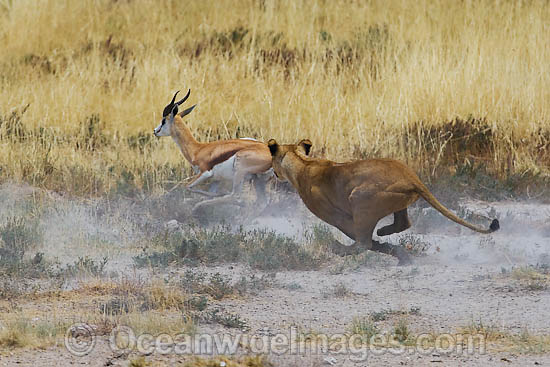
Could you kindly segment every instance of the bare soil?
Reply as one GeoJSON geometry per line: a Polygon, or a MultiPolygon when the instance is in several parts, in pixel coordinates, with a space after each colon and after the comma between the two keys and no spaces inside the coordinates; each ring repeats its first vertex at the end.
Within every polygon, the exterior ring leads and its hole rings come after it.
{"type": "MultiPolygon", "coordinates": [[[[369,254],[345,258],[334,256],[328,264],[316,271],[277,271],[272,286],[255,294],[210,301],[209,308],[220,308],[229,313],[237,315],[248,325],[243,331],[209,323],[198,323],[196,333],[265,335],[290,334],[293,329],[300,335],[309,334],[312,340],[323,334],[350,334],[355,319],[382,315],[374,323],[380,332],[392,333],[400,322],[405,324],[410,334],[456,334],[473,325],[506,335],[550,336],[548,306],[550,302],[550,289],[529,287],[513,276],[514,270],[526,266],[543,267],[550,265],[550,206],[531,202],[497,202],[493,203],[464,200],[461,208],[467,212],[500,218],[501,230],[489,236],[479,235],[448,221],[430,208],[417,206],[412,211],[413,227],[404,233],[390,236],[386,241],[396,244],[407,236],[430,245],[411,265],[398,267],[395,260],[384,255],[369,254]]],[[[487,341],[487,351],[470,354],[453,351],[447,353],[435,351],[424,355],[409,348],[400,353],[390,347],[379,353],[338,353],[335,349],[324,353],[269,353],[267,359],[276,366],[394,366],[399,365],[422,366],[511,366],[550,365],[550,346],[525,343],[524,348],[504,342],[511,338],[505,338],[487,341]]],[[[109,220],[96,215],[96,222],[74,215],[80,210],[85,212],[90,203],[71,206],[72,222],[49,230],[59,236],[46,238],[46,251],[70,258],[82,253],[109,254],[112,258],[110,265],[113,269],[130,274],[133,270],[130,248],[107,248],[123,237],[132,242],[131,228],[99,228],[109,220]],[[112,236],[112,242],[93,249],[80,248],[64,234],[71,227],[76,233],[88,227],[107,237],[112,236]],[[62,253],[74,247],[74,252],[62,253]]],[[[0,350],[0,366],[79,365],[102,366],[127,366],[132,359],[141,356],[136,350],[126,353],[111,350],[106,335],[97,338],[97,345],[89,355],[78,357],[72,355],[61,345],[40,350],[26,348],[0,350]]],[[[318,222],[300,204],[293,209],[294,219],[272,213],[247,220],[245,228],[271,228],[287,235],[301,237],[308,224],[318,222]]],[[[151,277],[178,279],[188,270],[222,274],[235,280],[244,274],[262,274],[241,264],[204,265],[163,269],[146,273],[151,277]]],[[[191,360],[190,355],[162,354],[156,352],[143,357],[154,365],[173,365],[191,360]]],[[[254,349],[242,342],[237,351],[239,355],[250,354],[254,349]]],[[[119,215],[118,224],[126,219],[119,215]]]]}

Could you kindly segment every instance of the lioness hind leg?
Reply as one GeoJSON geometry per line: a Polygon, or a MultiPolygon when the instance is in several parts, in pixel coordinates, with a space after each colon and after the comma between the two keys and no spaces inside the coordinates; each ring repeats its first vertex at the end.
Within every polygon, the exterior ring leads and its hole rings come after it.
{"type": "Polygon", "coordinates": [[[407,208],[403,209],[394,213],[394,223],[390,225],[385,226],[377,230],[377,236],[385,236],[396,233],[401,232],[411,227],[411,223],[407,213],[407,208]]]}

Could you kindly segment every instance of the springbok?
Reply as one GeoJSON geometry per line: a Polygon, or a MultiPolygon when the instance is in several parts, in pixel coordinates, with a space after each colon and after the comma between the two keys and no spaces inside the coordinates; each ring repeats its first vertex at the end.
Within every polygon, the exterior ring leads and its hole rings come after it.
{"type": "Polygon", "coordinates": [[[266,144],[249,138],[225,140],[203,143],[197,141],[183,121],[183,117],[192,112],[196,105],[191,106],[178,114],[179,106],[189,98],[190,89],[184,98],[176,102],[177,91],[169,104],[164,108],[161,122],[154,130],[155,137],[171,136],[184,156],[191,164],[196,174],[187,185],[188,190],[211,197],[219,196],[219,197],[203,201],[194,206],[194,210],[203,205],[224,202],[231,200],[241,192],[244,179],[251,175],[262,176],[255,179],[256,192],[259,200],[265,199],[265,192],[266,176],[261,174],[270,172],[272,157],[266,144]],[[232,191],[226,195],[216,192],[219,181],[232,180],[232,191]],[[208,191],[200,190],[194,187],[209,179],[213,182],[208,191]]]}

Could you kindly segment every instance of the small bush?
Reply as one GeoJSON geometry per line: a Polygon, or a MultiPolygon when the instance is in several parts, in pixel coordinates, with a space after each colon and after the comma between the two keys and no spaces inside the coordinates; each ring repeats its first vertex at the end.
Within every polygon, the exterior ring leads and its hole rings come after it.
{"type": "Polygon", "coordinates": [[[219,308],[215,309],[207,312],[205,316],[203,316],[203,321],[209,323],[216,323],[229,328],[244,329],[247,327],[247,322],[241,318],[238,314],[231,314],[226,312],[219,308]]]}
{"type": "MultiPolygon", "coordinates": [[[[104,283],[99,290],[103,295],[107,291],[112,297],[99,305],[99,309],[102,314],[109,315],[119,315],[134,312],[142,312],[154,310],[160,310],[175,309],[181,311],[185,311],[188,309],[194,309],[193,304],[189,300],[187,296],[176,287],[172,287],[160,282],[150,284],[123,279],[122,281],[104,283]]],[[[95,289],[92,285],[91,290],[95,289]]]]}
{"type": "Polygon", "coordinates": [[[84,257],[79,257],[77,261],[72,264],[68,264],[65,269],[61,270],[61,274],[68,276],[77,276],[81,275],[94,276],[103,276],[104,274],[105,268],[108,262],[107,256],[100,260],[94,260],[87,256],[84,257]]]}
{"type": "Polygon", "coordinates": [[[373,321],[382,321],[386,320],[389,316],[396,315],[419,315],[420,313],[420,307],[416,306],[411,306],[410,310],[409,311],[403,310],[398,310],[388,309],[375,312],[373,312],[370,314],[373,321]]]}
{"type": "Polygon", "coordinates": [[[331,247],[336,240],[329,226],[321,224],[316,224],[312,226],[311,230],[308,235],[306,235],[307,239],[313,243],[315,243],[319,247],[323,249],[327,249],[331,247]]]}
{"type": "Polygon", "coordinates": [[[539,265],[535,266],[527,266],[516,268],[511,272],[511,276],[519,282],[521,286],[530,291],[542,291],[547,289],[550,285],[550,272],[548,266],[544,265],[539,265]]]}
{"type": "Polygon", "coordinates": [[[291,282],[287,284],[283,284],[281,287],[288,290],[293,291],[299,290],[303,288],[299,283],[295,282],[291,282]]]}
{"type": "Polygon", "coordinates": [[[5,279],[0,279],[0,299],[7,300],[17,298],[23,294],[24,294],[24,287],[22,287],[17,280],[15,281],[6,277],[5,279]]]}
{"type": "Polygon", "coordinates": [[[411,336],[410,332],[408,328],[408,324],[406,320],[404,319],[400,319],[395,326],[394,329],[393,336],[394,334],[395,339],[402,343],[406,343],[409,339],[411,336]]]}
{"type": "Polygon", "coordinates": [[[28,251],[36,246],[41,240],[41,234],[36,223],[31,223],[23,217],[10,217],[4,225],[0,226],[0,271],[8,274],[19,275],[23,273],[28,276],[39,276],[45,264],[41,253],[36,254],[32,260],[26,260],[25,255],[28,251]]]}
{"type": "Polygon", "coordinates": [[[412,234],[407,234],[399,238],[399,245],[404,247],[412,254],[418,256],[425,255],[427,251],[432,245],[428,242],[423,241],[420,237],[412,234]]]}
{"type": "Polygon", "coordinates": [[[322,293],[324,299],[325,298],[329,298],[333,297],[340,298],[344,298],[350,296],[352,293],[347,286],[343,282],[339,282],[331,287],[328,291],[322,293]]]}
{"type": "Polygon", "coordinates": [[[151,365],[151,363],[146,360],[143,356],[141,356],[134,359],[130,360],[129,367],[146,367],[151,365]]]}
{"type": "Polygon", "coordinates": [[[212,275],[210,279],[206,289],[207,293],[211,295],[215,300],[220,300],[234,293],[234,289],[229,280],[222,277],[220,273],[215,273],[217,274],[212,275]]]}
{"type": "Polygon", "coordinates": [[[187,270],[181,280],[181,285],[186,292],[191,293],[199,293],[203,289],[206,277],[206,273],[196,272],[191,270],[187,270]]]}
{"type": "Polygon", "coordinates": [[[247,294],[256,295],[260,292],[266,289],[273,287],[275,280],[276,273],[271,273],[267,274],[263,274],[257,277],[255,273],[247,277],[243,275],[239,280],[234,286],[239,295],[243,296],[247,294]]]}
{"type": "Polygon", "coordinates": [[[502,338],[504,334],[497,326],[493,325],[488,325],[482,322],[481,318],[479,321],[472,320],[470,324],[465,327],[461,329],[462,333],[472,335],[482,335],[486,341],[493,341],[498,340],[502,338]]]}
{"type": "Polygon", "coordinates": [[[224,263],[243,262],[257,269],[266,270],[288,269],[293,270],[304,270],[318,268],[325,259],[326,254],[317,252],[298,243],[294,239],[280,235],[272,231],[262,230],[244,231],[242,228],[233,233],[228,226],[222,226],[211,230],[201,229],[189,229],[174,232],[166,231],[156,235],[153,239],[153,245],[159,250],[150,252],[146,250],[140,255],[134,257],[134,261],[138,267],[150,266],[154,267],[165,266],[172,264],[193,264],[197,262],[208,263],[224,263]]]}
{"type": "Polygon", "coordinates": [[[243,275],[236,283],[232,284],[231,279],[225,277],[219,273],[214,274],[207,279],[206,274],[189,270],[184,275],[181,281],[181,285],[186,292],[194,294],[207,295],[217,300],[221,300],[229,296],[236,295],[243,296],[249,294],[255,295],[259,292],[272,286],[274,282],[274,274],[263,275],[259,277],[254,274],[248,277],[243,275]]]}
{"type": "Polygon", "coordinates": [[[189,298],[188,304],[190,309],[192,310],[203,311],[207,308],[208,304],[208,299],[204,296],[200,296],[198,297],[193,297],[189,298]]]}
{"type": "Polygon", "coordinates": [[[28,335],[31,329],[31,326],[27,320],[19,319],[7,323],[5,327],[2,331],[0,335],[0,346],[11,348],[25,347],[30,343],[28,335]]]}
{"type": "Polygon", "coordinates": [[[362,335],[364,342],[369,342],[371,338],[375,335],[379,333],[379,329],[373,321],[373,319],[369,317],[357,317],[353,319],[350,332],[355,335],[362,335]]]}
{"type": "Polygon", "coordinates": [[[206,274],[205,273],[195,272],[188,270],[181,281],[181,284],[185,291],[192,294],[201,294],[210,296],[216,300],[220,300],[228,296],[235,294],[236,292],[235,288],[231,285],[231,280],[224,277],[219,273],[214,274],[207,279],[206,274]]]}
{"type": "Polygon", "coordinates": [[[263,270],[275,270],[283,268],[292,270],[305,269],[314,269],[319,267],[320,263],[319,259],[296,242],[291,238],[285,237],[270,231],[254,231],[249,234],[249,240],[247,250],[248,263],[255,268],[263,270]]]}
{"type": "Polygon", "coordinates": [[[218,367],[222,366],[231,367],[273,367],[274,365],[266,360],[266,356],[247,356],[237,357],[233,356],[229,357],[223,356],[218,356],[210,359],[204,359],[200,357],[195,357],[190,361],[186,362],[182,367],[218,367]]]}

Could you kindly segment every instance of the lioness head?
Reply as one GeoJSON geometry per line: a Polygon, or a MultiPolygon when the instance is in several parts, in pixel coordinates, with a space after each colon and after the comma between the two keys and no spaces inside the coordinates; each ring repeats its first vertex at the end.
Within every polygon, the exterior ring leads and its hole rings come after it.
{"type": "Polygon", "coordinates": [[[287,153],[295,154],[295,153],[307,156],[310,154],[312,144],[309,139],[303,139],[297,144],[279,145],[274,138],[268,141],[268,146],[272,156],[272,166],[275,174],[279,180],[284,181],[288,180],[286,173],[287,170],[292,168],[292,164],[291,160],[285,160],[287,153]]]}

